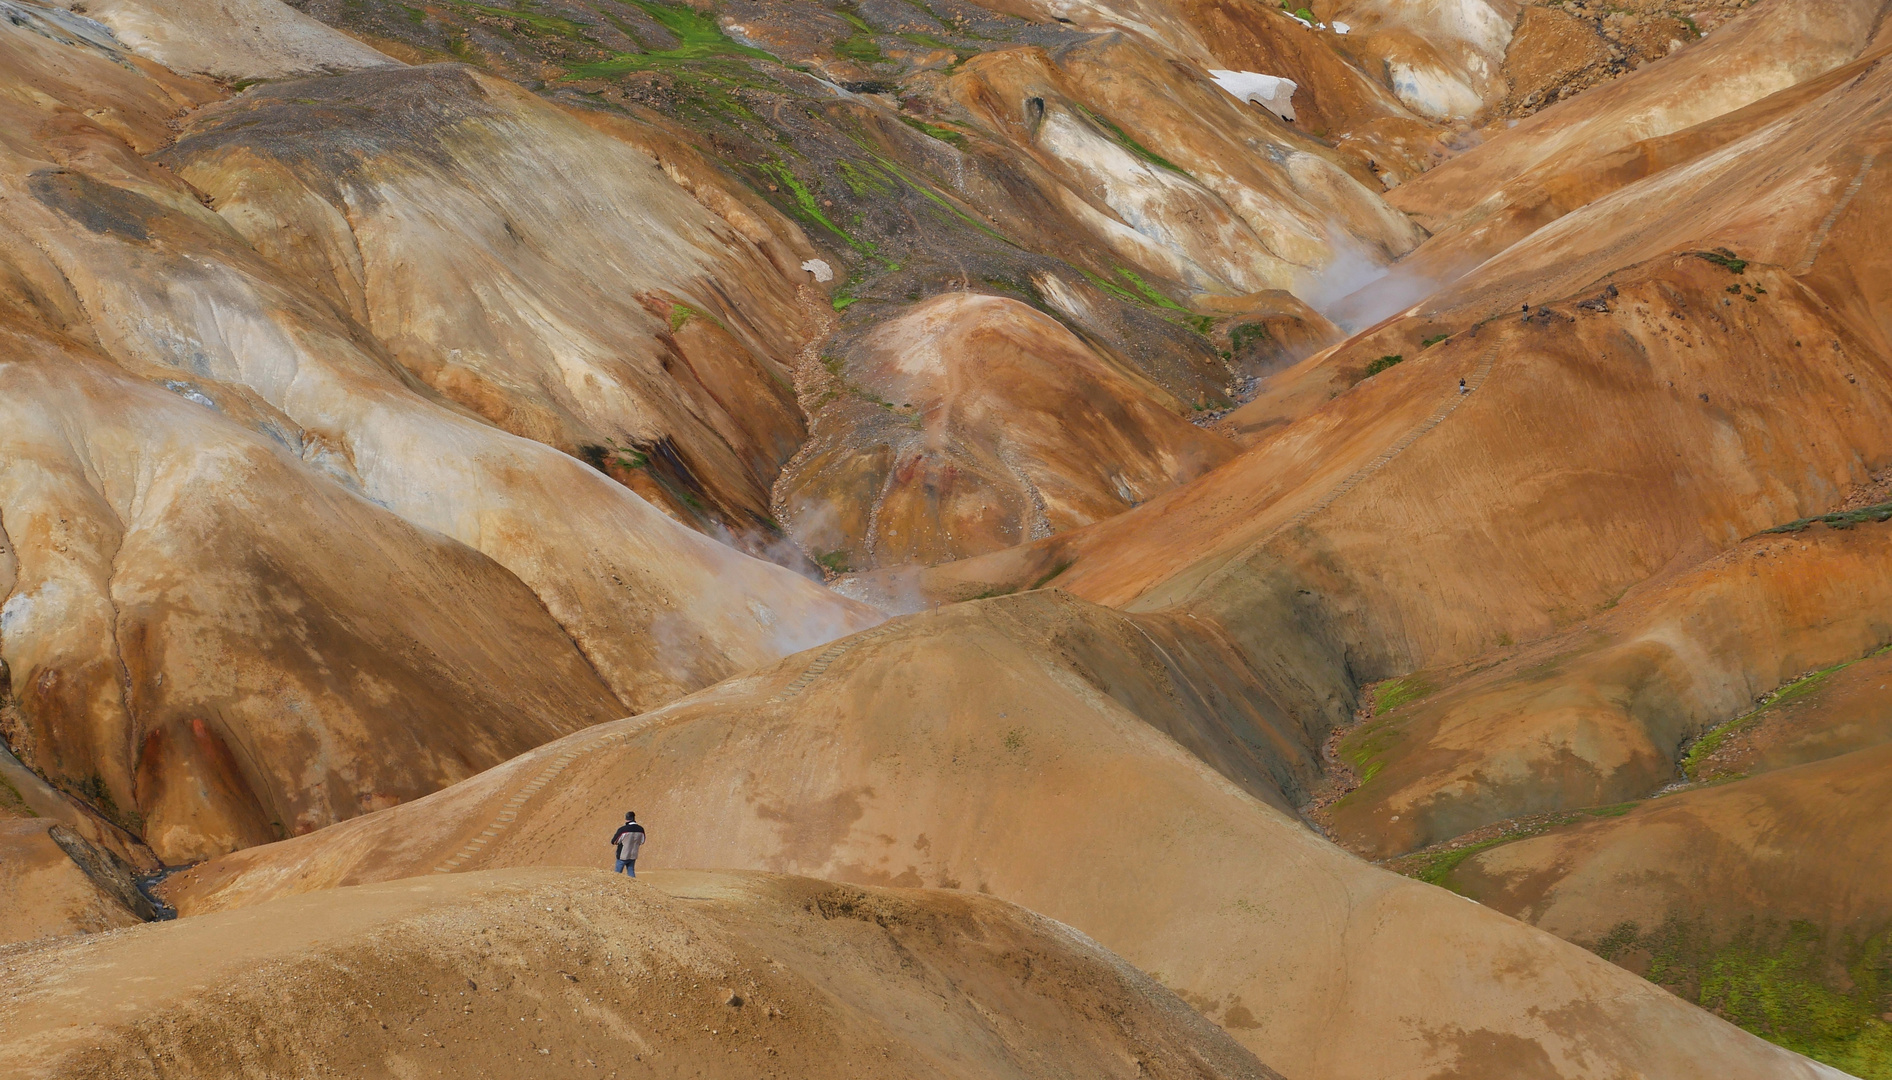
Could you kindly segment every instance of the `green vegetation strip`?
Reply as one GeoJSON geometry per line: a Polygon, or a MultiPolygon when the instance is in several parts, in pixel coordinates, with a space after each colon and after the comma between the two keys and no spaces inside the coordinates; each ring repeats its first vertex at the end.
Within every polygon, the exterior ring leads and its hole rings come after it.
{"type": "Polygon", "coordinates": [[[1397,709],[1404,705],[1422,698],[1434,692],[1438,687],[1423,675],[1417,673],[1403,677],[1387,680],[1378,684],[1372,688],[1375,715],[1380,715],[1397,709]]]}
{"type": "Polygon", "coordinates": [[[1816,691],[1835,674],[1863,660],[1892,652],[1892,645],[1886,645],[1862,657],[1808,673],[1781,686],[1765,696],[1756,708],[1710,729],[1690,746],[1681,763],[1683,775],[1692,782],[1700,780],[1700,766],[1733,736],[1753,726],[1770,709],[1805,698],[1816,691]]]}
{"type": "MultiPolygon", "coordinates": [[[[457,6],[493,17],[512,20],[525,24],[535,31],[573,39],[588,40],[585,27],[570,20],[523,10],[460,2],[457,6]]],[[[407,9],[411,21],[420,22],[425,19],[413,19],[413,9],[407,9]]]]}
{"type": "Polygon", "coordinates": [[[1737,257],[1733,251],[1721,246],[1710,251],[1691,251],[1686,254],[1714,263],[1736,274],[1742,274],[1748,265],[1747,261],[1737,257]]]}
{"type": "Polygon", "coordinates": [[[1778,533],[1792,534],[1800,532],[1817,523],[1822,523],[1833,529],[1847,529],[1866,522],[1884,522],[1892,518],[1892,501],[1852,510],[1800,519],[1765,530],[1761,534],[1778,533]]]}
{"type": "Polygon", "coordinates": [[[1169,320],[1186,326],[1205,336],[1213,329],[1214,321],[1212,317],[1196,315],[1187,308],[1166,296],[1131,270],[1120,266],[1114,268],[1115,273],[1133,285],[1140,296],[1157,307],[1180,313],[1180,317],[1169,320]]]}
{"type": "Polygon", "coordinates": [[[1387,867],[1406,876],[1449,889],[1453,888],[1449,881],[1451,874],[1469,858],[1499,846],[1541,835],[1555,828],[1576,824],[1592,819],[1622,816],[1639,806],[1638,801],[1538,816],[1497,827],[1497,832],[1477,838],[1461,838],[1388,862],[1387,867]]]}
{"type": "Polygon", "coordinates": [[[1406,705],[1433,693],[1439,687],[1421,672],[1381,682],[1370,688],[1374,716],[1342,740],[1337,750],[1354,770],[1360,784],[1339,802],[1344,803],[1354,798],[1384,766],[1381,756],[1402,734],[1398,724],[1402,719],[1390,715],[1406,705]]]}
{"type": "Polygon", "coordinates": [[[966,214],[933,189],[909,177],[896,163],[875,154],[875,161],[884,169],[900,179],[916,192],[949,214],[992,238],[1012,247],[1018,247],[1011,240],[979,220],[966,214]]]}
{"type": "Polygon", "coordinates": [[[1087,117],[1110,133],[1117,142],[1137,157],[1151,164],[1186,177],[1191,175],[1185,170],[1150,150],[1109,119],[1081,104],[1075,104],[1077,108],[1087,117]]]}
{"type": "Polygon", "coordinates": [[[949,144],[959,149],[963,149],[968,145],[965,135],[951,129],[932,125],[913,117],[902,115],[900,118],[903,123],[935,139],[949,144]]]}
{"type": "Polygon", "coordinates": [[[1374,778],[1384,765],[1381,755],[1388,749],[1401,733],[1391,719],[1384,719],[1370,722],[1345,738],[1340,747],[1340,753],[1352,767],[1359,779],[1359,787],[1340,800],[1342,804],[1351,800],[1374,778]]]}
{"type": "Polygon", "coordinates": [[[805,218],[821,225],[840,237],[857,250],[869,255],[876,255],[877,247],[872,241],[856,237],[836,224],[826,216],[814,194],[782,161],[761,162],[757,167],[789,192],[795,208],[805,218]]]}

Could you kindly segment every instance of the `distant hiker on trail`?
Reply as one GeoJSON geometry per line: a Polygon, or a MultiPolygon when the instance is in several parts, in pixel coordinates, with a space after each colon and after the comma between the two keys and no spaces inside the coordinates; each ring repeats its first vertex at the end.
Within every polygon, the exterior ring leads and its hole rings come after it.
{"type": "Polygon", "coordinates": [[[634,812],[627,812],[625,822],[612,837],[611,842],[616,852],[616,863],[614,872],[622,872],[635,878],[635,861],[646,838],[645,830],[636,820],[634,812]]]}
{"type": "Polygon", "coordinates": [[[1459,391],[1462,395],[1469,392],[1465,379],[1461,378],[1458,385],[1459,391]]]}

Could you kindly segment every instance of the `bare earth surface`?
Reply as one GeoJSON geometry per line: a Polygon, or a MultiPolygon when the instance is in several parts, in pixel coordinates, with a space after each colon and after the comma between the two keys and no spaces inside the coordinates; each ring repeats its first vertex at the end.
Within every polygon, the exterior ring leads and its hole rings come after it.
{"type": "MultiPolygon", "coordinates": [[[[346,884],[489,867],[588,864],[603,855],[615,805],[636,795],[641,820],[667,823],[652,864],[736,866],[878,884],[944,886],[994,894],[1072,925],[1162,980],[1289,1076],[1449,1075],[1457,1068],[1532,1068],[1567,1076],[1611,1076],[1626,1068],[1713,1069],[1730,1076],[1822,1075],[1806,1064],[1571,946],[1444,892],[1365,866],[1236,785],[1236,768],[1218,774],[1137,716],[1179,697],[1193,711],[1255,691],[1247,668],[1216,665],[1215,637],[1185,627],[1141,626],[1114,612],[1042,592],[914,617],[634,719],[596,727],[428,798],[289,842],[246,850],[170,878],[165,893],[188,916],[346,884]]],[[[1225,750],[1245,732],[1178,731],[1183,740],[1225,750]]]]}
{"type": "Polygon", "coordinates": [[[242,911],[78,940],[0,951],[0,1068],[17,1077],[203,1077],[314,1075],[988,1077],[1111,1076],[1274,1078],[1278,1076],[1149,978],[1065,927],[1002,902],[952,891],[867,889],[775,875],[668,871],[630,879],[596,870],[540,869],[435,877],[312,894],[242,911]]]}
{"type": "Polygon", "coordinates": [[[1888,0],[1318,1],[1305,8],[1220,0],[421,0],[0,0],[0,1074],[36,1076],[1111,1076],[1616,1080],[1627,1076],[1892,1080],[1892,693],[1892,182],[1888,0]],[[606,875],[605,838],[632,806],[652,830],[644,881],[606,875]]]}

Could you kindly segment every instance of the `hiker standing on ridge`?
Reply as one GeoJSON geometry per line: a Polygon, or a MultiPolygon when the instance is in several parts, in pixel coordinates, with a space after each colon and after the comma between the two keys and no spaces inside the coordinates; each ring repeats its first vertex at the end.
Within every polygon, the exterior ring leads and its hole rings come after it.
{"type": "Polygon", "coordinates": [[[612,837],[611,841],[616,853],[616,864],[613,872],[622,872],[635,878],[635,861],[646,838],[645,830],[636,820],[634,812],[627,812],[625,822],[612,837]]]}

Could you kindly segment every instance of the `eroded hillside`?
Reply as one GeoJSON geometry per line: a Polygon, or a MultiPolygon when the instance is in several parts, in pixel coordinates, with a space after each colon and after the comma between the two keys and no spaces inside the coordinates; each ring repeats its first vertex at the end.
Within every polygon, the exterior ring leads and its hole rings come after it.
{"type": "Polygon", "coordinates": [[[917,1075],[1560,1076],[1892,1077],[1884,827],[1892,340],[1884,264],[1887,5],[1881,0],[1589,3],[857,2],[0,0],[0,941],[5,1067],[38,1075],[212,1076],[310,1063],[368,1076],[447,1070],[917,1075]],[[646,883],[584,871],[631,805],[651,828],[646,883]]]}

